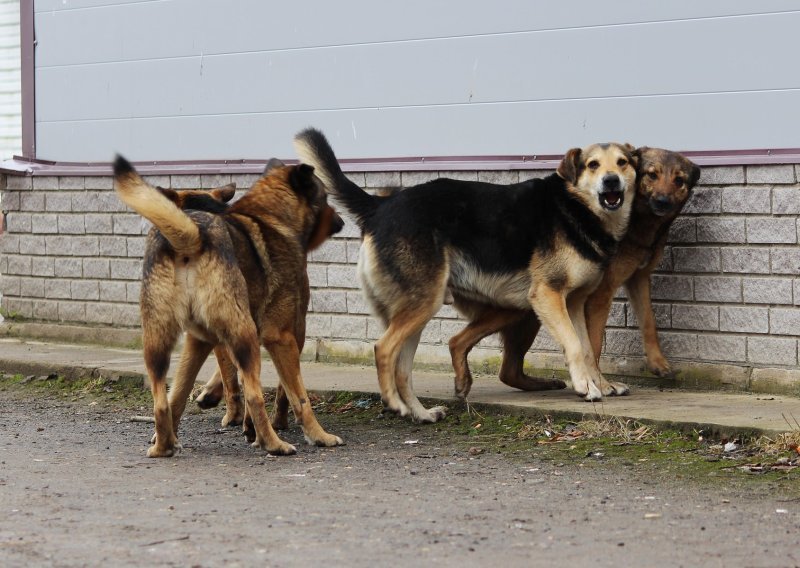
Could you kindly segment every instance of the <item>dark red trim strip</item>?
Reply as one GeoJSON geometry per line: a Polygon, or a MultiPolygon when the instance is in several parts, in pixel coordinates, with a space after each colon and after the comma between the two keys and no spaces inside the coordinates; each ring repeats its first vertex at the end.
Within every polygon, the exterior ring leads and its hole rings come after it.
{"type": "MultiPolygon", "coordinates": [[[[540,170],[555,169],[560,161],[561,155],[533,155],[529,156],[483,156],[346,159],[340,161],[343,171],[354,172],[411,171],[508,170],[540,170]]],[[[135,163],[137,170],[146,175],[217,174],[250,174],[262,172],[266,161],[256,160],[211,160],[207,161],[159,161],[135,163]]],[[[682,153],[702,166],[727,166],[782,164],[800,164],[800,149],[786,149],[717,151],[695,151],[682,153]]],[[[0,172],[13,175],[50,176],[102,176],[111,174],[110,164],[94,162],[54,162],[17,157],[14,159],[0,163],[0,172]]],[[[293,159],[286,163],[296,163],[293,159]]]]}
{"type": "Polygon", "coordinates": [[[20,7],[21,68],[22,128],[22,153],[25,158],[34,159],[36,155],[35,124],[35,48],[36,44],[34,22],[34,0],[21,0],[20,7]]]}

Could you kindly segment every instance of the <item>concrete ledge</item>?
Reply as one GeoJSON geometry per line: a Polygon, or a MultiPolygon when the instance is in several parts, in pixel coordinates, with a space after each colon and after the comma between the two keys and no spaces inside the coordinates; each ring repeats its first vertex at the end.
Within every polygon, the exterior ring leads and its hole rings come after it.
{"type": "Polygon", "coordinates": [[[0,337],[57,341],[61,343],[72,343],[97,345],[135,349],[142,347],[141,329],[104,327],[98,326],[60,324],[40,322],[6,320],[0,324],[0,337]]]}

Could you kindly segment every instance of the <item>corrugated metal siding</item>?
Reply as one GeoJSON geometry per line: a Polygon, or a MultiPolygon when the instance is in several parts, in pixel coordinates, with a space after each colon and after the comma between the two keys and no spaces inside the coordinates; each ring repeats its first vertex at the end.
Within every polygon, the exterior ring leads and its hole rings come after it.
{"type": "Polygon", "coordinates": [[[20,82],[20,7],[19,0],[0,0],[0,161],[21,153],[21,105],[20,82]]]}
{"type": "Polygon", "coordinates": [[[604,5],[589,2],[551,3],[516,0],[487,5],[480,1],[383,3],[354,0],[306,5],[300,14],[284,4],[255,1],[165,0],[156,2],[40,0],[36,2],[36,80],[37,158],[76,161],[107,160],[115,150],[139,160],[288,157],[292,133],[310,124],[323,128],[332,138],[340,157],[367,158],[417,156],[557,154],[572,146],[612,139],[691,150],[798,147],[800,78],[793,70],[793,32],[800,27],[800,1],[775,0],[648,3],[626,0],[604,5]]]}

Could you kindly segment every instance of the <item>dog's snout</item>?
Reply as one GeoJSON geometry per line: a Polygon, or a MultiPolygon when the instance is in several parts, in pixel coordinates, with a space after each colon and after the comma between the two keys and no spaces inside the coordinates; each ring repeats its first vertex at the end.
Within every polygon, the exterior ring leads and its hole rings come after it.
{"type": "Polygon", "coordinates": [[[619,191],[621,184],[619,176],[615,174],[606,174],[602,179],[603,189],[607,191],[619,191]]]}
{"type": "Polygon", "coordinates": [[[662,196],[654,196],[653,199],[654,203],[658,206],[664,208],[669,207],[671,204],[670,199],[666,196],[660,195],[662,196]]]}

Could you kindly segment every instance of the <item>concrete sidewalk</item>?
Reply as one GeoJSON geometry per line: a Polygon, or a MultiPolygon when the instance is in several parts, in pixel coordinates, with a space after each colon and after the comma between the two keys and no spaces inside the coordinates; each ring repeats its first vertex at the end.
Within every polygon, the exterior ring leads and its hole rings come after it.
{"type": "MultiPolygon", "coordinates": [[[[493,376],[476,376],[469,399],[471,403],[498,406],[522,412],[546,414],[554,416],[605,415],[624,417],[648,422],[673,424],[681,428],[720,432],[748,431],[785,432],[800,418],[800,398],[763,394],[674,391],[633,387],[630,396],[606,399],[601,403],[592,404],[581,401],[571,390],[530,393],[510,389],[493,376]]],[[[0,373],[31,375],[57,374],[72,378],[83,377],[134,378],[140,381],[145,374],[142,351],[84,345],[61,344],[5,338],[0,340],[0,373]]],[[[304,362],[301,367],[308,390],[378,393],[378,386],[374,367],[338,365],[304,362]]],[[[420,397],[440,400],[452,406],[459,404],[453,395],[453,379],[450,373],[415,371],[414,378],[415,390],[420,397]]],[[[278,378],[270,361],[263,361],[262,382],[266,387],[276,387],[278,378]]],[[[210,357],[197,379],[203,382],[210,377],[215,365],[214,357],[210,357]]],[[[176,369],[177,359],[175,355],[171,369],[176,369]]]]}

